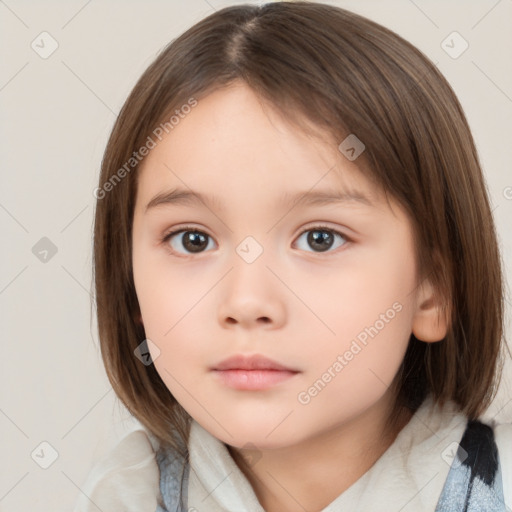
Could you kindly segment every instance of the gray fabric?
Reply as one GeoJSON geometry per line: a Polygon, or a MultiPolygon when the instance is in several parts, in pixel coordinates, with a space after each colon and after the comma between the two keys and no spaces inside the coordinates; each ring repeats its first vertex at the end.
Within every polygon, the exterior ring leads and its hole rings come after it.
{"type": "Polygon", "coordinates": [[[435,512],[508,512],[504,500],[502,476],[498,451],[495,443],[493,431],[491,427],[479,421],[469,421],[463,437],[457,450],[435,512]]]}
{"type": "Polygon", "coordinates": [[[156,460],[158,464],[160,472],[160,488],[161,498],[157,507],[156,512],[187,512],[187,493],[190,467],[187,459],[171,449],[166,450],[160,449],[156,453],[156,460]]]}

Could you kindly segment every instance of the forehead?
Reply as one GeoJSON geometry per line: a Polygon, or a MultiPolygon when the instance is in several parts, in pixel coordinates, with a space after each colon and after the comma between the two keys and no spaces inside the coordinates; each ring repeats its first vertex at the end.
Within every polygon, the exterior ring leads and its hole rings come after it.
{"type": "Polygon", "coordinates": [[[261,193],[280,202],[299,200],[302,192],[309,192],[306,201],[316,194],[316,199],[321,202],[321,193],[363,199],[370,203],[379,201],[379,191],[359,170],[358,166],[341,153],[332,135],[309,123],[306,131],[291,123],[264,102],[247,86],[238,85],[216,91],[199,100],[197,105],[167,134],[154,147],[139,166],[139,195],[143,195],[147,202],[156,195],[178,190],[174,195],[181,204],[199,199],[222,206],[222,199],[235,200],[240,196],[255,196],[261,193]]]}

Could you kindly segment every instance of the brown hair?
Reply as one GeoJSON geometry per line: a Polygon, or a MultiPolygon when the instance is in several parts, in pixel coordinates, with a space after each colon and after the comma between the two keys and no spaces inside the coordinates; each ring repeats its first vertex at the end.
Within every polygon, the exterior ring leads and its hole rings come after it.
{"type": "Polygon", "coordinates": [[[499,251],[486,186],[471,133],[462,108],[446,79],[422,52],[393,32],[365,18],[337,7],[309,2],[278,2],[261,5],[237,5],[219,10],[192,27],[164,48],[138,81],[121,110],[110,137],[102,163],[94,231],[94,259],[98,325],[102,357],[109,380],[122,403],[163,445],[174,446],[173,429],[186,441],[189,417],[164,384],[153,365],[144,366],[134,355],[134,350],[145,338],[132,276],[131,237],[134,206],[137,188],[137,164],[128,170],[126,164],[160,124],[166,122],[175,110],[237,80],[245,81],[262,99],[302,129],[306,118],[341,141],[352,132],[367,146],[355,163],[367,176],[398,201],[409,214],[413,227],[421,279],[430,279],[451,321],[448,335],[439,343],[423,343],[411,336],[405,358],[395,380],[396,402],[393,416],[405,407],[415,411],[430,391],[439,404],[451,399],[472,419],[483,413],[494,397],[501,374],[500,345],[502,341],[503,289],[499,251]]]}

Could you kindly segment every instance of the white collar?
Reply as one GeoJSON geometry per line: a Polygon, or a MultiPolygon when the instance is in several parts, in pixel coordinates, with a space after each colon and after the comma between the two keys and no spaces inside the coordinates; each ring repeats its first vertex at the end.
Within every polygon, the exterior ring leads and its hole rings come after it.
{"type": "MultiPolygon", "coordinates": [[[[377,502],[381,512],[423,512],[434,511],[452,462],[447,454],[453,448],[452,444],[460,441],[466,425],[466,417],[457,411],[456,405],[449,401],[442,410],[433,404],[431,397],[427,398],[408,423],[400,432],[393,443],[368,471],[321,512],[348,512],[352,510],[372,510],[377,502]]],[[[212,512],[264,512],[248,480],[236,464],[225,445],[192,419],[189,440],[190,469],[188,491],[188,508],[212,512]]]]}

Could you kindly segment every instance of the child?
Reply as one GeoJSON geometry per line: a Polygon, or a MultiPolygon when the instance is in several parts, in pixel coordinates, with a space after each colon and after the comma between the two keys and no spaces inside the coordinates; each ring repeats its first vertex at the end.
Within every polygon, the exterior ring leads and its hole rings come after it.
{"type": "Polygon", "coordinates": [[[97,197],[94,250],[98,324],[103,360],[114,391],[143,427],[127,435],[91,473],[76,510],[237,512],[346,511],[506,511],[512,506],[512,426],[478,420],[495,395],[501,369],[503,294],[499,252],[486,189],[472,136],[459,102],[440,72],[420,51],[388,29],[343,9],[318,3],[278,2],[259,6],[241,5],[225,8],[204,19],[166,47],[139,80],[122,109],[105,151],[97,197]]]}

